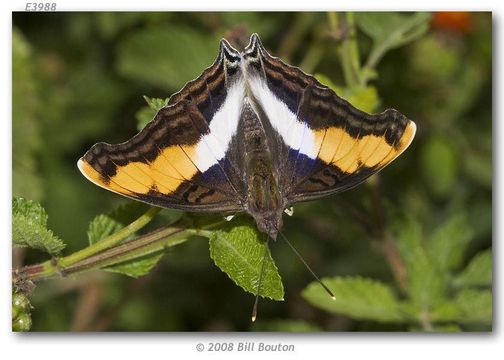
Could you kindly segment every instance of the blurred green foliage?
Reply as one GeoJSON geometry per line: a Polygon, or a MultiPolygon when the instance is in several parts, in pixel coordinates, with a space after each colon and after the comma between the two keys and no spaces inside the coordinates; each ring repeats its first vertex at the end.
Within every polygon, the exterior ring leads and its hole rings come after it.
{"type": "Polygon", "coordinates": [[[439,226],[430,234],[423,234],[421,226],[412,219],[396,225],[395,234],[398,249],[404,262],[405,268],[407,274],[401,298],[396,295],[397,290],[384,283],[368,278],[338,277],[326,279],[326,283],[338,294],[338,301],[330,301],[315,281],[302,294],[308,301],[316,306],[331,312],[344,314],[359,319],[366,319],[382,322],[403,323],[410,326],[409,330],[438,331],[460,331],[462,326],[489,326],[492,322],[492,265],[491,252],[487,250],[479,253],[463,268],[466,249],[473,235],[465,217],[455,216],[439,226]],[[461,269],[461,273],[455,273],[461,269]]]}
{"type": "Polygon", "coordinates": [[[37,172],[35,155],[40,142],[39,126],[36,117],[40,107],[37,84],[35,78],[35,70],[32,65],[32,51],[30,46],[19,32],[15,28],[13,32],[12,51],[13,62],[12,60],[13,85],[12,89],[13,105],[13,133],[18,134],[22,133],[24,136],[17,136],[13,137],[13,156],[13,178],[17,180],[13,189],[14,195],[23,195],[32,200],[39,200],[42,196],[41,180],[37,172]]]}
{"type": "MultiPolygon", "coordinates": [[[[13,22],[13,195],[40,201],[49,215],[47,226],[67,244],[66,254],[87,246],[88,241],[118,228],[117,218],[105,216],[125,200],[90,183],[77,171],[76,160],[96,141],[116,143],[129,139],[173,93],[211,64],[218,51],[218,40],[224,36],[240,47],[251,32],[258,32],[269,52],[310,72],[358,107],[375,113],[391,106],[408,115],[418,126],[418,134],[409,149],[389,167],[366,184],[341,195],[297,206],[294,218],[285,218],[285,233],[318,274],[325,275],[338,300],[334,303],[313,280],[284,243],[269,244],[285,289],[284,302],[261,301],[258,322],[252,326],[249,319],[254,297],[238,288],[212,263],[206,241],[190,241],[169,250],[148,275],[135,279],[105,272],[89,273],[76,278],[40,282],[31,299],[36,310],[31,312],[34,331],[101,330],[147,331],[230,330],[283,331],[489,331],[492,326],[491,278],[492,214],[492,26],[490,13],[466,13],[467,29],[456,29],[437,12],[430,27],[431,14],[360,13],[356,14],[294,13],[228,13],[14,13],[13,22]],[[354,29],[355,42],[349,41],[347,29],[354,29]]],[[[38,252],[15,252],[26,265],[47,259],[38,252]]],[[[170,222],[173,214],[164,212],[148,229],[170,222]]]]}

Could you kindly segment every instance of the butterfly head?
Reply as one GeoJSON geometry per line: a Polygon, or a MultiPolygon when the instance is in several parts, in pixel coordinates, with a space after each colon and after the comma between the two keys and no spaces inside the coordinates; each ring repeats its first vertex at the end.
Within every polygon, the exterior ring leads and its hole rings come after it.
{"type": "Polygon", "coordinates": [[[275,241],[278,234],[278,231],[282,228],[283,224],[283,218],[282,220],[283,211],[270,211],[263,213],[251,213],[257,225],[258,230],[269,235],[275,241]]]}

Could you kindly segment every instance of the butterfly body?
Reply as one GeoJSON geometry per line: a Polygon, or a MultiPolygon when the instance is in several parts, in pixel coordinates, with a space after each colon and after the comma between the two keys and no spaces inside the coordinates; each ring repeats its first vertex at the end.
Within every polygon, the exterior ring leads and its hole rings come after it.
{"type": "Polygon", "coordinates": [[[285,199],[282,195],[279,183],[278,165],[272,155],[267,139],[266,133],[258,115],[253,108],[246,97],[242,110],[241,122],[243,126],[244,140],[244,151],[245,173],[247,188],[247,201],[245,209],[255,220],[259,230],[270,235],[275,240],[278,229],[282,228],[282,214],[286,205],[285,199]]]}
{"type": "Polygon", "coordinates": [[[157,206],[197,212],[229,213],[245,211],[255,219],[258,229],[274,239],[281,228],[283,210],[298,202],[311,200],[347,190],[359,184],[391,162],[409,146],[415,134],[415,124],[396,110],[390,109],[376,115],[367,114],[355,108],[313,77],[269,54],[262,45],[258,36],[254,34],[245,50],[240,53],[222,39],[218,59],[199,76],[170,98],[167,104],[143,130],[131,139],[121,144],[113,145],[102,143],[95,144],[78,162],[79,169],[89,180],[102,187],[125,196],[157,206]]]}

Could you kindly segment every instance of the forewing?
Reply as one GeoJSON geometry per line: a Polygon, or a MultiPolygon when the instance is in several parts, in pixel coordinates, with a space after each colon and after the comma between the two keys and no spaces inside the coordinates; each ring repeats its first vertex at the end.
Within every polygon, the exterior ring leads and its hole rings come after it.
{"type": "Polygon", "coordinates": [[[274,131],[272,138],[278,150],[278,172],[279,182],[290,203],[313,199],[346,190],[357,185],[387,165],[407,148],[413,139],[416,128],[415,124],[396,110],[390,109],[378,115],[370,115],[357,109],[320,83],[313,77],[269,54],[261,44],[258,37],[254,35],[243,56],[247,69],[247,80],[252,93],[274,131]]]}
{"type": "Polygon", "coordinates": [[[241,56],[223,40],[219,56],[214,64],[203,72],[198,78],[190,82],[178,93],[172,96],[168,103],[142,131],[125,143],[114,145],[99,143],[93,146],[79,161],[78,166],[81,171],[89,180],[102,187],[122,195],[154,205],[191,211],[241,211],[244,195],[244,186],[240,174],[240,164],[232,163],[226,159],[225,155],[237,128],[244,95],[244,86],[243,77],[240,67],[241,56]]]}

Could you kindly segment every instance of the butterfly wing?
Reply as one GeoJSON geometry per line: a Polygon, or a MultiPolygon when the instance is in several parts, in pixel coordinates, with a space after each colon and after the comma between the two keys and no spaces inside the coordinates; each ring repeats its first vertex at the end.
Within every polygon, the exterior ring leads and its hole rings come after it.
{"type": "Polygon", "coordinates": [[[324,114],[324,119],[338,119],[338,114],[346,113],[338,120],[342,124],[325,126],[312,131],[310,140],[313,144],[313,152],[309,154],[300,154],[296,167],[293,171],[298,175],[294,181],[290,182],[288,193],[288,198],[291,203],[313,199],[347,190],[359,184],[385,167],[404,151],[410,144],[416,132],[415,123],[409,120],[403,115],[395,110],[391,109],[374,116],[359,111],[340,99],[330,90],[323,91],[312,89],[312,97],[309,101],[306,96],[300,105],[301,109],[300,114],[308,114],[311,119],[317,118],[317,114],[324,114]],[[329,114],[325,114],[327,103],[321,106],[320,99],[313,93],[320,93],[330,105],[329,114]]]}
{"type": "Polygon", "coordinates": [[[217,60],[196,79],[190,82],[178,93],[172,96],[167,104],[143,130],[131,139],[121,144],[113,145],[102,143],[95,144],[78,162],[79,169],[92,182],[104,188],[122,195],[154,205],[191,211],[241,211],[244,195],[243,182],[240,176],[240,163],[227,161],[225,155],[237,130],[244,93],[244,82],[240,67],[241,55],[223,40],[217,60]]]}
{"type": "Polygon", "coordinates": [[[370,115],[357,109],[314,78],[270,55],[261,44],[257,35],[253,35],[250,43],[243,56],[247,68],[248,80],[253,95],[274,131],[271,141],[275,143],[278,154],[278,172],[279,182],[289,203],[310,200],[352,188],[383,168],[403,152],[410,144],[414,136],[416,128],[415,124],[396,110],[390,109],[378,115],[370,115]]]}

